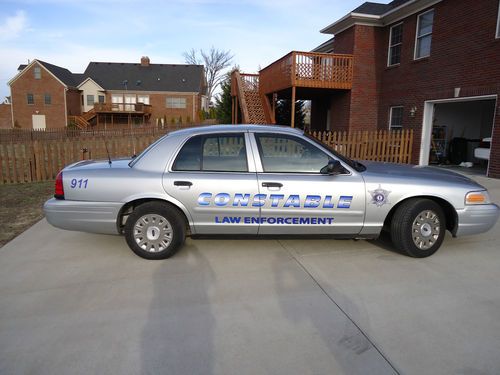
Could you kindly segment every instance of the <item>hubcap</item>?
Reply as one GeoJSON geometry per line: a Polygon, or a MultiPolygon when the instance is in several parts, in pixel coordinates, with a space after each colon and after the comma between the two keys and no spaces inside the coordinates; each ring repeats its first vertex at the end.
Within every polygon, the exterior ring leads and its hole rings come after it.
{"type": "Polygon", "coordinates": [[[418,214],[414,221],[412,225],[412,238],[414,243],[419,249],[423,250],[427,250],[431,248],[436,242],[439,237],[440,231],[440,223],[438,215],[434,212],[430,210],[426,210],[418,214]]]}
{"type": "Polygon", "coordinates": [[[161,215],[153,214],[147,214],[137,220],[134,227],[134,240],[140,248],[148,252],[160,252],[168,248],[172,240],[173,230],[168,220],[161,215]]]}

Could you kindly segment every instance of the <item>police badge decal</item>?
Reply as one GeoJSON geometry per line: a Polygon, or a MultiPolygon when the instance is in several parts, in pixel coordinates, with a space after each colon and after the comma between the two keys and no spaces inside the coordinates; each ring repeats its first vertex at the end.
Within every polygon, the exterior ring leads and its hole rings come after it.
{"type": "Polygon", "coordinates": [[[378,188],[374,190],[369,190],[370,195],[371,193],[372,199],[371,203],[377,205],[375,206],[380,207],[385,204],[390,203],[388,200],[388,196],[392,192],[381,188],[381,187],[380,183],[378,188]]]}

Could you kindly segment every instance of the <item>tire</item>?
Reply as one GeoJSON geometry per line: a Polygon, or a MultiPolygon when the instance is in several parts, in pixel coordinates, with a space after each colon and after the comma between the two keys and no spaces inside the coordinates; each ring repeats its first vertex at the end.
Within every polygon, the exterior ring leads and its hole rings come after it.
{"type": "Polygon", "coordinates": [[[444,239],[446,228],[445,216],[441,207],[435,202],[429,199],[415,198],[404,202],[397,209],[391,221],[391,238],[393,243],[396,248],[406,255],[417,258],[427,257],[435,253],[441,245],[444,239]]]}
{"type": "Polygon", "coordinates": [[[185,227],[183,218],[176,208],[166,203],[156,202],[149,202],[140,205],[131,213],[126,222],[125,227],[125,236],[127,244],[134,253],[143,258],[152,260],[165,259],[170,257],[176,253],[185,240],[185,227]]]}

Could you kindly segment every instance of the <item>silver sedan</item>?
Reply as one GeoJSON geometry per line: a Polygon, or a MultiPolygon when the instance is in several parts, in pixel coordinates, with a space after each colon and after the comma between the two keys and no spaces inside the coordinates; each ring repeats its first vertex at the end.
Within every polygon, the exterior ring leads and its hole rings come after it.
{"type": "Polygon", "coordinates": [[[361,163],[344,157],[301,131],[287,127],[246,125],[233,126],[223,125],[185,129],[170,133],[152,144],[136,158],[126,160],[82,161],[65,167],[57,176],[55,196],[44,204],[44,211],[49,223],[62,229],[111,234],[124,234],[129,247],[139,256],[149,259],[169,258],[179,249],[187,235],[306,236],[329,236],[339,238],[373,239],[388,231],[396,249],[412,257],[425,257],[434,253],[442,244],[446,229],[454,236],[482,233],[493,227],[499,217],[499,207],[491,201],[485,188],[464,176],[435,168],[370,162],[361,163]]]}

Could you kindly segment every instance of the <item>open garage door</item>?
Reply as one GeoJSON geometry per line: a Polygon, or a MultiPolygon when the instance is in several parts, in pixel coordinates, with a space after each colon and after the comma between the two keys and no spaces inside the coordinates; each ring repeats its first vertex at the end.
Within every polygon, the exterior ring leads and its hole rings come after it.
{"type": "Polygon", "coordinates": [[[479,98],[455,99],[425,102],[425,107],[422,137],[422,146],[420,158],[420,164],[431,164],[445,166],[456,166],[469,167],[482,174],[486,174],[489,160],[490,149],[492,145],[491,141],[497,100],[496,97],[477,97],[479,98]]]}

